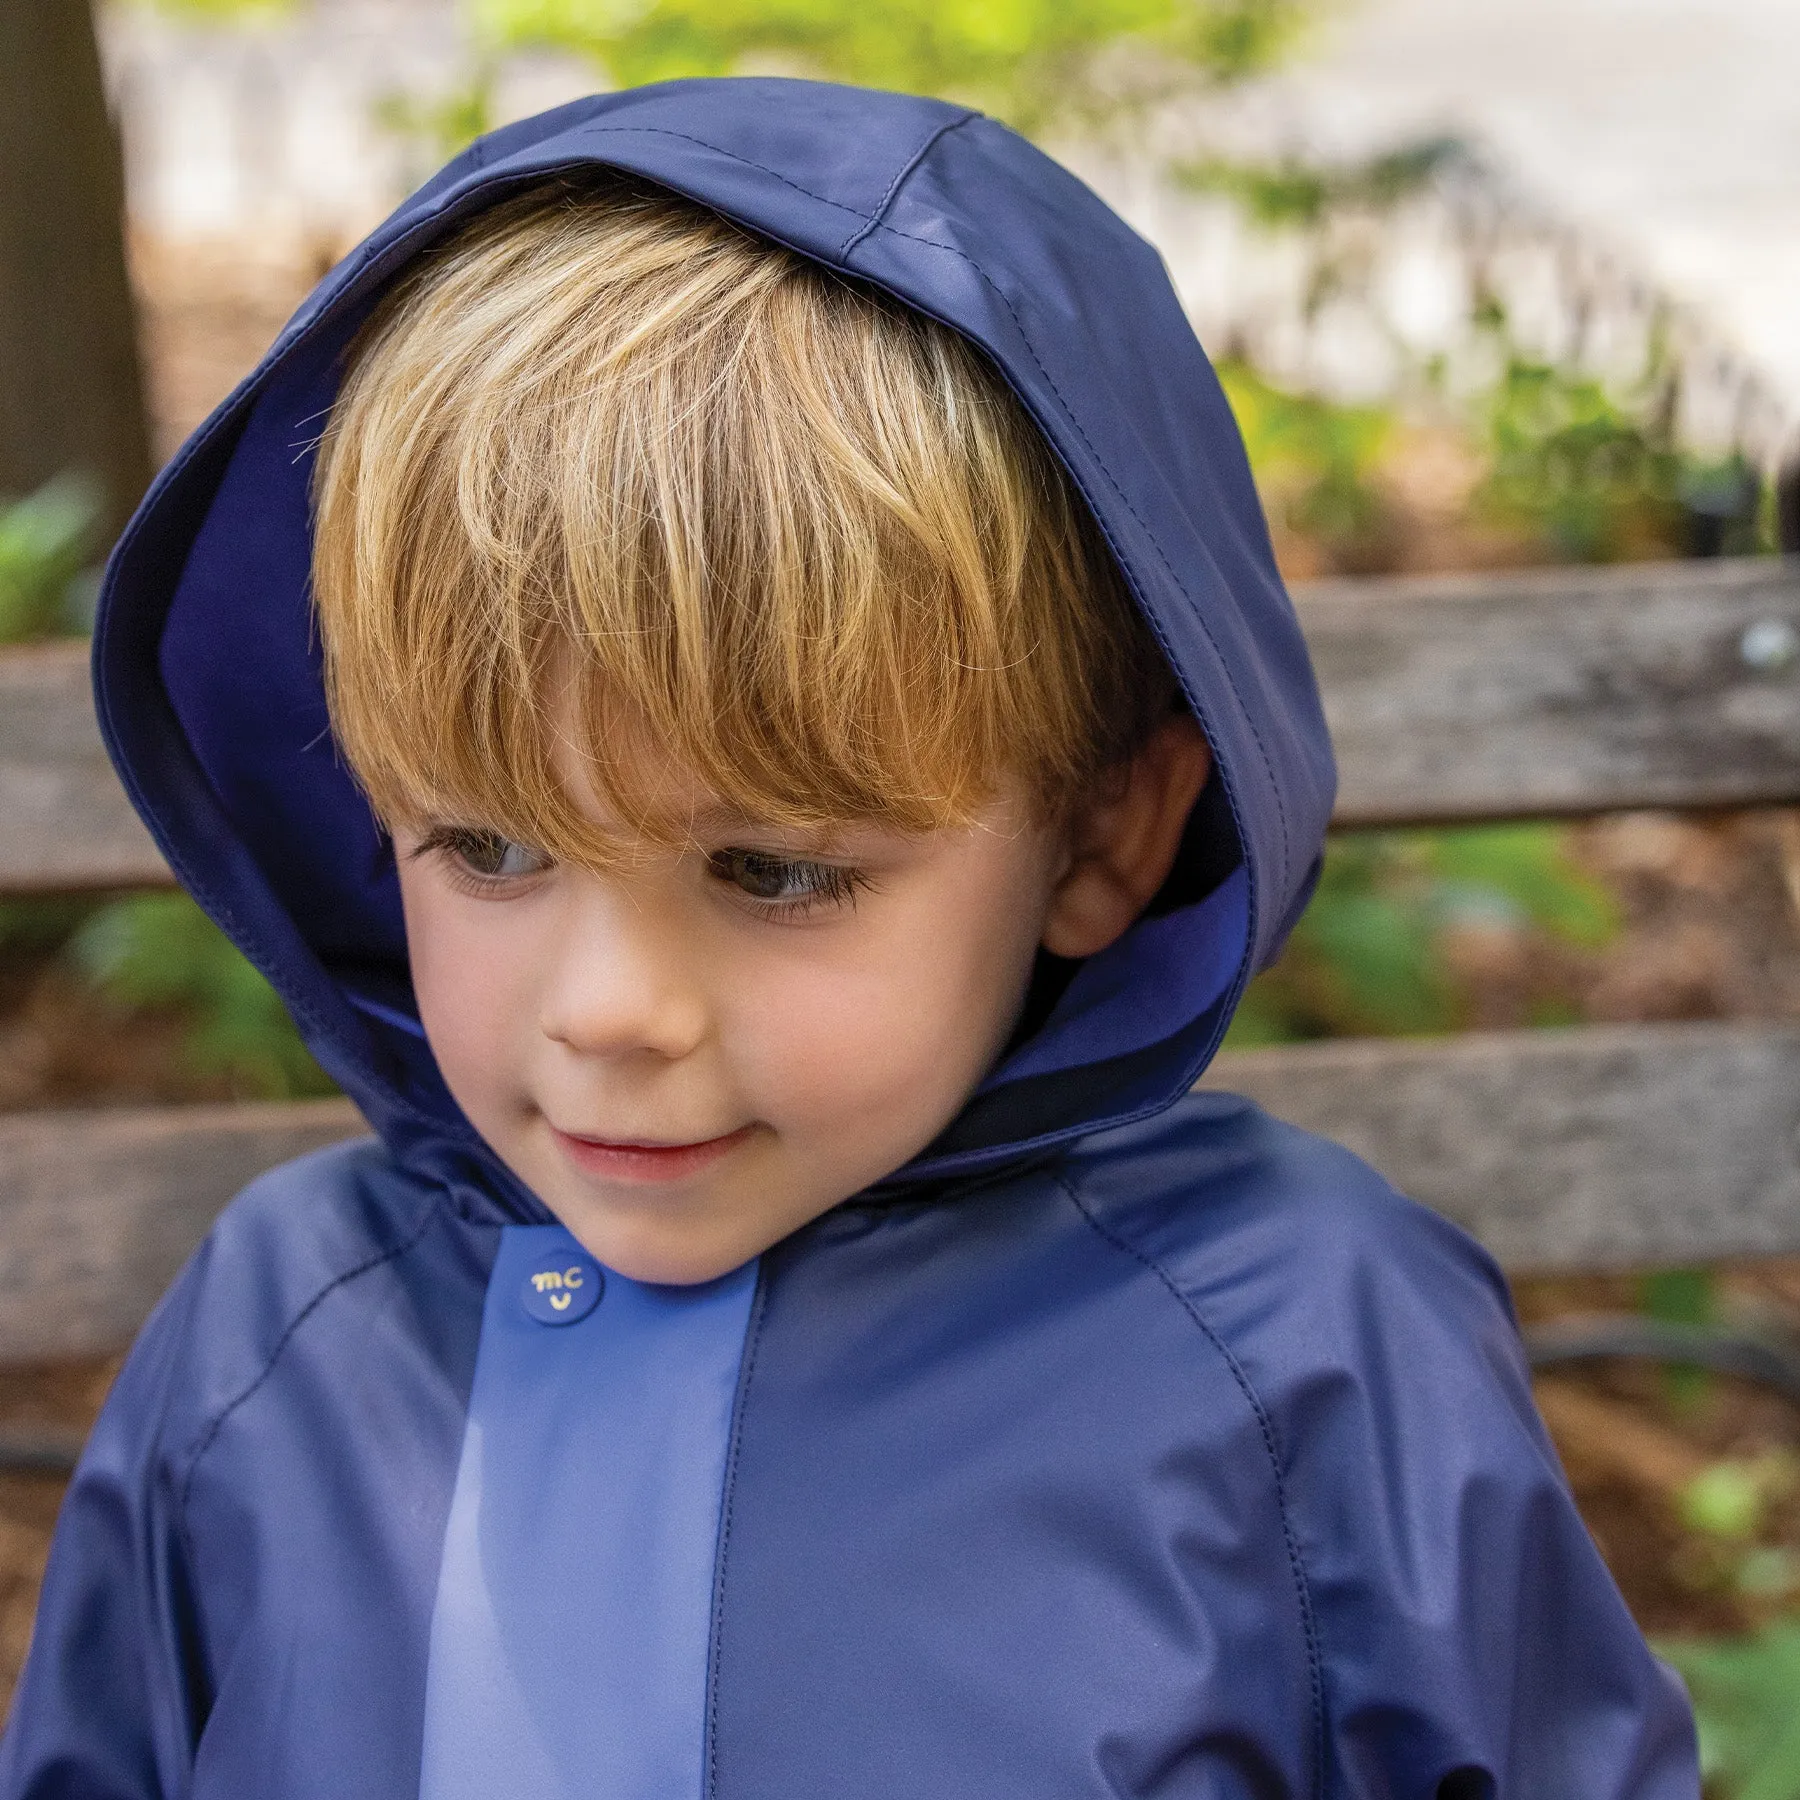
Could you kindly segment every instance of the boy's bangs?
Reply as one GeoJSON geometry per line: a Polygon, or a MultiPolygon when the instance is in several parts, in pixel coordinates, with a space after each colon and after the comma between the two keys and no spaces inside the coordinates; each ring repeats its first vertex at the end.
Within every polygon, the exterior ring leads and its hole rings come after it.
{"type": "Polygon", "coordinates": [[[1052,811],[1133,748],[1169,692],[1169,677],[1085,512],[1022,410],[979,356],[953,334],[664,194],[614,186],[603,194],[538,193],[486,215],[393,294],[361,337],[321,454],[315,584],[334,725],[350,763],[389,822],[476,822],[561,856],[612,862],[631,839],[682,840],[697,791],[754,821],[802,828],[863,819],[917,831],[966,821],[1008,776],[1052,811]]]}

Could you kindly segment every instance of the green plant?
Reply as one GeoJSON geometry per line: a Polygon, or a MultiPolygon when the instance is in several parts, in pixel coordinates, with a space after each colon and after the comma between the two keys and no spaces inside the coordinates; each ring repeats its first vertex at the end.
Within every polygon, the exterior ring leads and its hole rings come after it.
{"type": "Polygon", "coordinates": [[[490,128],[495,74],[494,58],[486,54],[477,59],[475,71],[465,83],[428,98],[396,90],[380,97],[375,104],[375,121],[421,160],[415,176],[421,181],[432,171],[490,128]]]}
{"type": "Polygon", "coordinates": [[[227,1076],[240,1091],[268,1098],[330,1093],[333,1086],[314,1061],[273,989],[186,895],[171,893],[133,896],[103,906],[81,925],[69,941],[68,954],[96,988],[122,1010],[176,1010],[189,1020],[186,1049],[197,1072],[227,1076]]]}
{"type": "MultiPolygon", "coordinates": [[[[1648,1317],[1679,1325],[1708,1325],[1717,1318],[1717,1280],[1713,1271],[1706,1268],[1682,1268],[1650,1272],[1639,1280],[1639,1309],[1648,1317]]],[[[1671,1403],[1679,1410],[1692,1410],[1700,1405],[1711,1390],[1711,1378],[1705,1369],[1692,1365],[1669,1365],[1664,1372],[1665,1388],[1671,1403]]]]}
{"type": "Polygon", "coordinates": [[[1570,368],[1510,354],[1497,383],[1481,403],[1491,466],[1477,501],[1491,516],[1540,536],[1549,555],[1563,562],[1597,562],[1680,554],[1685,518],[1681,498],[1685,462],[1653,415],[1614,396],[1600,381],[1570,368]]]}
{"type": "Polygon", "coordinates": [[[1770,1503],[1792,1485],[1792,1471],[1787,1458],[1727,1459],[1711,1463],[1689,1482],[1678,1498],[1681,1517],[1689,1529],[1727,1542],[1742,1543],[1754,1539],[1762,1529],[1770,1503]]]}
{"type": "Polygon", "coordinates": [[[0,898],[0,953],[34,959],[58,950],[95,909],[97,903],[85,897],[25,895],[0,898]]]}
{"type": "Polygon", "coordinates": [[[102,499],[96,484],[80,476],[67,475],[53,479],[28,497],[0,505],[0,643],[15,643],[86,628],[98,582],[91,566],[102,499]]]}
{"type": "MultiPolygon", "coordinates": [[[[594,64],[600,77],[619,87],[690,76],[772,71],[935,95],[972,103],[1030,133],[1075,120],[1091,127],[1181,90],[1232,85],[1275,64],[1303,26],[1312,0],[922,0],[544,0],[465,0],[479,51],[475,73],[462,86],[430,102],[390,95],[379,107],[380,122],[436,159],[451,154],[490,127],[496,64],[512,50],[545,49],[574,54],[594,64]]],[[[167,3],[243,11],[257,0],[163,0],[167,3]]]]}
{"type": "Polygon", "coordinates": [[[1666,1641],[1657,1647],[1686,1680],[1698,1720],[1703,1770],[1726,1800],[1800,1800],[1800,1622],[1787,1618],[1745,1638],[1713,1641],[1666,1641]]]}
{"type": "Polygon", "coordinates": [[[1530,533],[1552,561],[1603,562],[1769,549],[1760,474],[1740,451],[1709,457],[1682,448],[1675,430],[1680,371],[1671,361],[1663,334],[1652,329],[1637,373],[1615,387],[1570,361],[1549,361],[1520,351],[1503,306],[1489,297],[1476,303],[1471,325],[1491,340],[1501,359],[1498,377],[1473,405],[1491,467],[1474,500],[1490,517],[1530,533]]]}
{"type": "MultiPolygon", "coordinates": [[[[1139,100],[1187,86],[1228,84],[1265,69],[1281,56],[1306,18],[1305,0],[863,0],[518,0],[468,0],[467,12],[488,58],[521,48],[548,48],[582,55],[618,86],[766,67],[971,101],[1029,131],[1074,115],[1094,122],[1139,100]]],[[[480,76],[431,123],[476,134],[485,119],[489,82],[480,76]]]]}
{"type": "Polygon", "coordinates": [[[1343,210],[1384,213],[1421,190],[1448,165],[1466,153],[1460,138],[1434,136],[1401,144],[1365,159],[1335,163],[1288,156],[1268,163],[1209,155],[1180,162],[1171,170],[1179,183],[1195,191],[1219,194],[1234,200],[1253,224],[1270,231],[1298,229],[1317,231],[1343,210]]]}
{"type": "Polygon", "coordinates": [[[1217,371],[1240,428],[1265,506],[1286,530],[1315,544],[1333,567],[1348,572],[1369,570],[1391,561],[1395,521],[1377,480],[1381,461],[1392,439],[1396,419],[1387,407],[1349,405],[1289,390],[1272,382],[1240,358],[1221,360],[1217,371]]]}
{"type": "Polygon", "coordinates": [[[1474,922],[1533,930],[1566,944],[1596,948],[1618,929],[1617,909],[1608,891],[1569,859],[1566,833],[1558,827],[1527,824],[1449,830],[1346,834],[1331,841],[1318,889],[1279,964],[1251,983],[1229,1039],[1237,1047],[1342,1035],[1425,1035],[1453,1030],[1461,1022],[1467,1001],[1443,952],[1446,931],[1474,922]]]}
{"type": "Polygon", "coordinates": [[[185,17],[208,23],[227,22],[280,16],[294,10],[297,0],[140,0],[150,9],[178,17],[185,17]]]}

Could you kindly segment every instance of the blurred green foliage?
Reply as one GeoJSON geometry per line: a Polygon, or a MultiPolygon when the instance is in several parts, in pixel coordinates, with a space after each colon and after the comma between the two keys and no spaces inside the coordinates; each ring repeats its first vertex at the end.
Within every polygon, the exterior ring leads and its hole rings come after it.
{"type": "Polygon", "coordinates": [[[1237,1048],[1346,1035],[1426,1035],[1454,1030],[1466,1020],[1467,1000],[1444,954],[1446,928],[1470,924],[1532,930],[1562,942],[1592,948],[1607,942],[1619,925],[1616,903],[1605,888],[1570,859],[1565,831],[1549,825],[1525,824],[1445,830],[1345,834],[1330,841],[1317,893],[1278,964],[1252,982],[1226,1041],[1237,1048]]]}
{"type": "Polygon", "coordinates": [[[185,17],[200,22],[224,22],[278,17],[293,11],[300,0],[138,0],[139,4],[174,17],[185,17]]]}
{"type": "Polygon", "coordinates": [[[1492,390],[1476,403],[1491,464],[1476,501],[1491,516],[1539,539],[1549,561],[1587,563],[1680,555],[1684,546],[1683,488],[1690,467],[1653,409],[1625,404],[1591,375],[1511,352],[1492,390]]]}
{"type": "MultiPolygon", "coordinates": [[[[1639,1279],[1639,1310],[1650,1318],[1683,1326],[1712,1325],[1718,1318],[1718,1284],[1714,1271],[1706,1268],[1678,1268],[1650,1272],[1639,1279]]],[[[1709,1371],[1695,1365],[1672,1364],[1665,1367],[1663,1377],[1668,1398],[1677,1411],[1692,1411],[1703,1402],[1713,1387],[1709,1371]]]]}
{"type": "Polygon", "coordinates": [[[1288,46],[1309,9],[1301,0],[956,0],[641,0],[470,0],[470,12],[485,39],[499,49],[546,46],[583,54],[620,85],[773,66],[866,85],[932,94],[973,102],[1028,130],[1070,113],[1104,115],[1146,85],[1165,92],[1172,80],[1229,83],[1268,68],[1288,46]]]}
{"type": "Polygon", "coordinates": [[[81,923],[95,911],[97,903],[88,897],[28,895],[0,898],[0,954],[35,960],[62,947],[81,923]]]}
{"type": "Polygon", "coordinates": [[[424,165],[415,172],[420,180],[490,128],[494,59],[485,56],[479,59],[474,76],[466,83],[429,97],[395,90],[380,97],[375,106],[376,122],[415,153],[424,165]]]}
{"type": "Polygon", "coordinates": [[[1219,194],[1236,202],[1246,217],[1264,230],[1317,230],[1342,211],[1386,212],[1418,191],[1465,151],[1462,141],[1454,136],[1432,136],[1401,144],[1366,158],[1337,163],[1288,156],[1269,162],[1210,156],[1181,161],[1170,171],[1180,184],[1196,191],[1219,194]]]}
{"type": "Polygon", "coordinates": [[[1679,1498],[1679,1510],[1684,1523],[1695,1532],[1734,1544],[1748,1543],[1763,1530],[1771,1505],[1792,1490],[1794,1479],[1793,1458],[1783,1453],[1753,1458],[1730,1458],[1711,1463],[1688,1483],[1679,1498]]]}
{"type": "Polygon", "coordinates": [[[93,566],[102,498],[96,484],[76,475],[59,476],[25,498],[0,503],[0,643],[19,643],[88,628],[99,580],[93,566]]]}
{"type": "Polygon", "coordinates": [[[1264,505],[1293,534],[1322,546],[1332,567],[1349,571],[1386,566],[1395,554],[1396,519],[1380,488],[1380,469],[1396,433],[1397,417],[1390,407],[1348,405],[1277,386],[1240,358],[1222,359],[1216,369],[1241,430],[1264,505]]]}
{"type": "Polygon", "coordinates": [[[248,1096],[278,1098],[331,1093],[334,1087],[312,1058],[273,988],[184,893],[135,895],[100,906],[81,922],[68,940],[65,954],[103,996],[123,1011],[176,1011],[188,1020],[185,1050],[197,1075],[226,1078],[233,1090],[248,1096]]]}
{"type": "Polygon", "coordinates": [[[1622,397],[1590,374],[1509,351],[1500,378],[1478,402],[1477,413],[1490,466],[1475,502],[1491,516],[1536,538],[1547,560],[1575,563],[1611,562],[1722,553],[1750,554],[1770,549],[1761,501],[1762,478],[1741,454],[1702,458],[1680,448],[1670,423],[1675,393],[1652,348],[1645,369],[1622,397]]]}
{"type": "Polygon", "coordinates": [[[1694,1700],[1699,1725],[1703,1773],[1730,1800],[1800,1800],[1800,1621],[1785,1618],[1746,1638],[1708,1642],[1664,1641],[1657,1649],[1682,1675],[1694,1700]]]}
{"type": "MultiPolygon", "coordinates": [[[[174,1011],[188,1020],[187,1049],[196,1076],[224,1079],[234,1091],[265,1098],[331,1092],[273,990],[185,894],[154,894],[104,902],[72,897],[19,897],[0,900],[0,951],[34,960],[60,955],[79,969],[96,990],[123,1013],[174,1011]]],[[[74,476],[58,478],[28,497],[0,508],[0,643],[17,643],[88,629],[99,579],[93,563],[100,496],[93,484],[74,476]]]]}
{"type": "MultiPolygon", "coordinates": [[[[428,101],[394,94],[380,105],[381,122],[438,161],[488,129],[499,59],[519,49],[571,53],[594,65],[597,78],[620,87],[676,78],[750,72],[790,73],[939,96],[978,106],[1030,133],[1073,122],[1091,130],[1130,113],[1146,101],[1193,89],[1225,87],[1273,66],[1303,29],[1318,0],[860,0],[463,0],[478,49],[473,75],[462,87],[428,101]]],[[[257,0],[162,0],[163,4],[233,10],[257,0]]]]}
{"type": "MultiPolygon", "coordinates": [[[[1494,528],[1522,560],[1559,564],[1665,559],[1691,554],[1754,554],[1772,549],[1764,481],[1742,455],[1699,457],[1678,447],[1667,421],[1668,399],[1645,378],[1622,397],[1597,378],[1571,366],[1534,360],[1500,337],[1498,376],[1460,401],[1460,430],[1485,467],[1470,499],[1470,514],[1494,528]]],[[[1392,403],[1351,404],[1281,386],[1240,356],[1220,360],[1217,370],[1241,429],[1264,506],[1289,533],[1311,544],[1325,567],[1342,572],[1376,572],[1392,567],[1404,544],[1405,527],[1386,491],[1386,468],[1404,433],[1404,409],[1392,403]]]]}

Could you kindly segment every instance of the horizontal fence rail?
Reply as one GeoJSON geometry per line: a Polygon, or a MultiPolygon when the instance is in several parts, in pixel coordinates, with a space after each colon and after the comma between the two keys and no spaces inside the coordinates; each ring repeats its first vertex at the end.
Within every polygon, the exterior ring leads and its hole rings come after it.
{"type": "Polygon", "coordinates": [[[327,1100],[0,1115],[0,1364],[107,1353],[124,1347],[228,1200],[266,1168],[368,1129],[349,1101],[327,1100]]]}
{"type": "MultiPolygon", "coordinates": [[[[1720,807],[1800,801],[1800,561],[1772,559],[1305,584],[1294,595],[1320,677],[1341,768],[1337,824],[1345,827],[1585,814],[1636,807],[1720,807]]],[[[169,872],[113,778],[93,720],[84,647],[68,643],[0,654],[0,892],[166,884],[169,872]]]]}
{"type": "Polygon", "coordinates": [[[1295,597],[1320,680],[1340,767],[1338,826],[1361,826],[1587,814],[1620,809],[1748,806],[1800,800],[1800,559],[1766,559],[1340,582],[1300,587],[1295,597]]]}
{"type": "Polygon", "coordinates": [[[0,892],[67,891],[168,884],[170,872],[118,783],[101,741],[93,713],[86,644],[60,643],[0,652],[0,892]]]}
{"type": "MultiPolygon", "coordinates": [[[[1728,1257],[1800,1252],[1800,1029],[1745,1025],[1584,1027],[1427,1041],[1333,1043],[1222,1055],[1203,1085],[1246,1094],[1274,1113],[1348,1144],[1402,1189],[1464,1225],[1513,1270],[1537,1272],[1666,1266],[1728,1257]]],[[[27,1114],[0,1119],[0,1363],[104,1352],[123,1347],[226,1201],[262,1169],[366,1129],[347,1101],[27,1114]]]]}
{"type": "Polygon", "coordinates": [[[1610,1026],[1480,1034],[1440,1040],[1340,1041],[1222,1055],[1202,1083],[1248,1095],[1272,1113],[1348,1145],[1405,1192],[1464,1225],[1509,1268],[1524,1272],[1626,1269],[1800,1252],[1800,1028],[1744,1024],[1610,1026]]]}

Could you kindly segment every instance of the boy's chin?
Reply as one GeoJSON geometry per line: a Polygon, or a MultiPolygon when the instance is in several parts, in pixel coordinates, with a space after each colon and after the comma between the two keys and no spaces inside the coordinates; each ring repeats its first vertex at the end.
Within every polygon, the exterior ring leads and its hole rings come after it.
{"type": "Polygon", "coordinates": [[[659,1224],[594,1217],[587,1209],[564,1209],[547,1200],[563,1225],[606,1268],[634,1282],[659,1286],[696,1286],[717,1280],[743,1267],[797,1227],[791,1226],[761,1234],[751,1230],[706,1230],[687,1221],[664,1221],[659,1224]]]}

